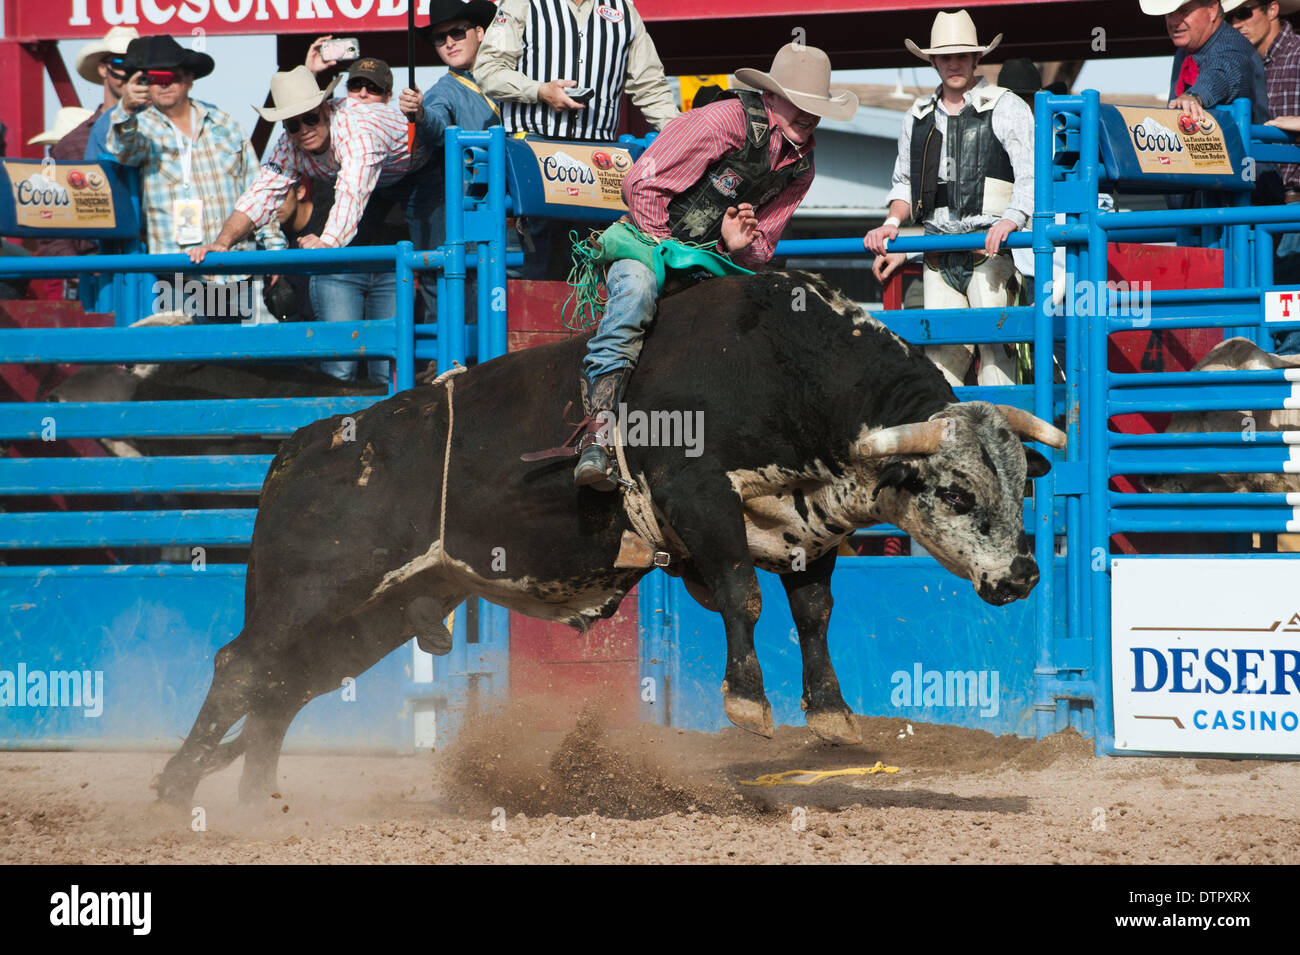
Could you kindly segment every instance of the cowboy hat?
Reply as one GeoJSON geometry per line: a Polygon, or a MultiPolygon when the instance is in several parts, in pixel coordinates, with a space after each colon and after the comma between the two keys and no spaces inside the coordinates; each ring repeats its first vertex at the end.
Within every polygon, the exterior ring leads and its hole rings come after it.
{"type": "Polygon", "coordinates": [[[775,56],[769,74],[748,67],[736,70],[736,80],[750,87],[774,93],[788,100],[804,111],[820,117],[842,121],[850,120],[858,109],[858,97],[848,90],[830,90],[831,65],[828,56],[820,49],[791,42],[782,47],[775,56]]]}
{"type": "Polygon", "coordinates": [[[57,113],[53,127],[38,134],[27,141],[27,145],[53,145],[93,115],[93,111],[80,107],[63,107],[57,113]]]}
{"type": "Polygon", "coordinates": [[[83,78],[96,85],[100,85],[103,81],[98,72],[98,66],[102,57],[106,55],[125,55],[129,42],[139,37],[137,31],[132,27],[113,26],[102,39],[94,41],[81,48],[75,60],[75,70],[83,78]]]}
{"type": "Polygon", "coordinates": [[[185,49],[172,36],[163,34],[138,38],[130,41],[126,53],[135,69],[143,71],[159,71],[183,69],[197,79],[211,74],[215,65],[212,57],[205,53],[185,49]]]}
{"type": "Polygon", "coordinates": [[[428,24],[418,27],[415,32],[426,42],[433,43],[433,28],[438,24],[460,19],[465,19],[476,27],[488,28],[495,16],[498,8],[489,0],[470,0],[466,2],[459,0],[430,0],[428,24]]]}
{"type": "Polygon", "coordinates": [[[275,105],[271,108],[254,107],[263,118],[270,122],[291,118],[311,111],[321,104],[332,92],[339,79],[335,77],[325,89],[320,89],[314,76],[306,66],[300,65],[289,71],[278,72],[273,76],[270,86],[272,99],[275,105]]]}
{"type": "MultiPolygon", "coordinates": [[[[1140,0],[1140,5],[1143,12],[1153,16],[1163,16],[1173,12],[1189,1],[1187,0],[1140,0]]],[[[1279,0],[1282,14],[1291,12],[1300,7],[1300,0],[1279,0]]],[[[1243,4],[1247,0],[1220,0],[1221,9],[1225,13],[1230,11],[1243,4]]]]}
{"type": "Polygon", "coordinates": [[[930,56],[969,53],[985,55],[998,46],[1003,34],[998,34],[988,45],[978,43],[975,25],[966,10],[962,9],[954,13],[938,12],[932,26],[930,48],[921,49],[910,39],[905,40],[905,47],[915,55],[929,62],[930,56]]]}

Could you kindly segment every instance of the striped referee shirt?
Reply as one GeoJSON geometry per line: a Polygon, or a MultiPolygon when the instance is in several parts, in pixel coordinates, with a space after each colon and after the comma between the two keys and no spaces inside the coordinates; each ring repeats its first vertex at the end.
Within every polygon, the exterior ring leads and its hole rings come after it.
{"type": "Polygon", "coordinates": [[[322,153],[310,153],[297,146],[287,132],[282,133],[252,186],[239,197],[235,207],[258,225],[273,219],[280,204],[299,178],[334,180],[335,201],[320,238],[325,246],[340,247],[348,245],[356,235],[358,224],[374,189],[396,182],[414,169],[420,169],[430,156],[427,147],[418,142],[414,155],[407,152],[407,120],[393,103],[359,103],[350,99],[336,99],[325,102],[330,125],[330,142],[322,153]]]}
{"type": "Polygon", "coordinates": [[[651,124],[658,130],[679,113],[654,45],[631,0],[502,0],[496,17],[486,33],[474,66],[474,75],[484,92],[501,104],[502,122],[509,134],[523,131],[553,138],[613,141],[618,130],[621,95],[626,91],[651,124]],[[537,97],[539,84],[563,78],[595,90],[584,110],[558,112],[537,97]]]}

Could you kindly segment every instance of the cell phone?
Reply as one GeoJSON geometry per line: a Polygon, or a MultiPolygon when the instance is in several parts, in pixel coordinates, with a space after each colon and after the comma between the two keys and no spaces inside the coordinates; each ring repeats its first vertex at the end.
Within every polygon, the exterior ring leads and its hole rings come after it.
{"type": "Polygon", "coordinates": [[[594,88],[578,86],[565,89],[565,92],[568,97],[576,102],[584,104],[588,103],[594,95],[594,88]]]}
{"type": "Polygon", "coordinates": [[[353,36],[352,38],[337,38],[325,41],[321,46],[320,50],[321,58],[327,62],[334,61],[350,61],[360,58],[359,40],[353,36]]]}

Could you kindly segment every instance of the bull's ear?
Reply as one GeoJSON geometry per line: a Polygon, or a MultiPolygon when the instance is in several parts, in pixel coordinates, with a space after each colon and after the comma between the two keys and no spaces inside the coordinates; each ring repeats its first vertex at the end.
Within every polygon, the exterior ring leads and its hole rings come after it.
{"type": "Polygon", "coordinates": [[[1024,445],[1027,463],[1027,478],[1036,478],[1044,476],[1050,471],[1051,463],[1046,457],[1034,449],[1024,445]]]}
{"type": "Polygon", "coordinates": [[[873,499],[885,488],[896,488],[916,494],[924,490],[925,484],[915,466],[902,461],[893,461],[885,466],[878,477],[873,499]]]}

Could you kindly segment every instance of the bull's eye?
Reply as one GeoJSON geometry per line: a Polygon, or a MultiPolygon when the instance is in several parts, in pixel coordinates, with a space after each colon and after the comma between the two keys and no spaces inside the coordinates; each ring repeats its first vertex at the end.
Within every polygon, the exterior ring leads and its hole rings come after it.
{"type": "Polygon", "coordinates": [[[965,491],[953,488],[945,488],[938,492],[939,499],[946,505],[952,508],[956,514],[963,515],[971,511],[974,505],[973,495],[965,491]]]}

